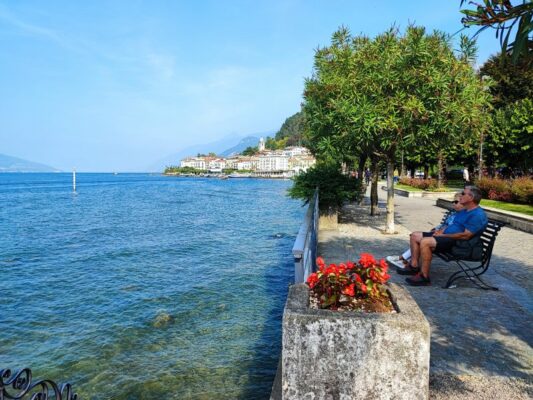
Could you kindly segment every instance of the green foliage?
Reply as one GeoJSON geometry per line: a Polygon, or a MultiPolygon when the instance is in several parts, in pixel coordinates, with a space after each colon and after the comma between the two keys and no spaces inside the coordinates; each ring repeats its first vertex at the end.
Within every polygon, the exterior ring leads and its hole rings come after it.
{"type": "Polygon", "coordinates": [[[439,32],[428,34],[420,27],[409,27],[403,36],[394,28],[372,39],[361,37],[352,37],[346,28],[339,29],[333,36],[331,46],[316,50],[314,75],[306,80],[303,109],[306,123],[306,135],[309,139],[312,150],[318,159],[341,161],[350,152],[364,153],[378,157],[383,160],[394,161],[399,150],[404,150],[407,157],[422,164],[435,161],[437,154],[453,151],[459,144],[463,148],[475,148],[479,134],[487,128],[486,112],[489,97],[468,61],[473,53],[471,43],[464,43],[463,47],[470,45],[469,53],[462,58],[455,55],[448,36],[439,32]]]}
{"type": "Polygon", "coordinates": [[[279,131],[276,133],[275,138],[278,141],[286,138],[286,146],[294,146],[305,145],[305,140],[303,139],[304,127],[305,129],[304,113],[301,111],[287,118],[282,125],[279,131]]]}
{"type": "Polygon", "coordinates": [[[486,140],[485,148],[491,164],[501,164],[506,165],[512,168],[520,168],[525,174],[533,168],[533,161],[531,155],[533,147],[533,99],[527,98],[508,105],[503,108],[496,111],[493,116],[493,125],[486,140]]]}
{"type": "Polygon", "coordinates": [[[321,210],[325,210],[331,207],[340,207],[346,201],[360,201],[363,195],[361,180],[350,177],[342,174],[339,167],[335,165],[321,163],[315,165],[306,172],[295,177],[293,184],[288,193],[291,198],[300,199],[306,204],[312,199],[316,188],[319,187],[319,204],[321,210]]]}
{"type": "Polygon", "coordinates": [[[258,153],[258,146],[254,147],[248,146],[241,154],[241,155],[246,156],[252,156],[258,153]]]}
{"type": "Polygon", "coordinates": [[[171,166],[167,166],[164,171],[164,174],[198,174],[205,173],[208,171],[204,170],[199,170],[192,167],[183,167],[171,166]]]}
{"type": "Polygon", "coordinates": [[[275,150],[279,150],[285,148],[286,146],[287,139],[286,138],[278,140],[275,140],[277,139],[268,136],[265,142],[265,147],[266,149],[275,150]]]}
{"type": "MultiPolygon", "coordinates": [[[[468,4],[475,4],[475,10],[466,9],[461,11],[465,16],[461,21],[465,27],[477,25],[482,27],[476,32],[476,36],[482,31],[490,27],[496,29],[496,38],[499,38],[502,49],[502,53],[506,54],[511,53],[514,63],[521,59],[531,58],[531,50],[533,47],[533,41],[530,36],[533,29],[532,17],[533,15],[533,2],[530,0],[525,0],[520,4],[513,6],[510,0],[484,0],[484,5],[479,4],[469,0],[468,4]],[[513,31],[515,35],[514,40],[510,40],[510,36],[513,31]]],[[[468,2],[466,0],[461,0],[461,6],[468,2]]]]}
{"type": "Polygon", "coordinates": [[[482,78],[486,77],[490,77],[491,83],[489,90],[493,97],[492,103],[496,109],[502,108],[519,100],[528,98],[533,99],[533,68],[524,59],[515,64],[512,63],[509,56],[501,55],[496,55],[487,60],[480,69],[479,74],[482,78]]]}

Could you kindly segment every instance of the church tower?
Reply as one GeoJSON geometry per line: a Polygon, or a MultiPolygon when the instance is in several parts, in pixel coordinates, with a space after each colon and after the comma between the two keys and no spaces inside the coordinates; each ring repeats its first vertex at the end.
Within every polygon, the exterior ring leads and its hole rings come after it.
{"type": "Polygon", "coordinates": [[[259,141],[258,148],[258,149],[260,152],[265,150],[265,143],[263,137],[261,137],[259,141]]]}

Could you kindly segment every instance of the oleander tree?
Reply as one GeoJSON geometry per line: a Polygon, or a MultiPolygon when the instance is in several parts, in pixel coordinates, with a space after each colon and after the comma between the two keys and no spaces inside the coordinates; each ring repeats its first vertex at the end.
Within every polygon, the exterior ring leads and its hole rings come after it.
{"type": "Polygon", "coordinates": [[[461,7],[474,5],[474,9],[465,9],[460,11],[465,15],[461,21],[465,27],[476,26],[480,27],[476,33],[475,36],[486,29],[491,28],[495,30],[496,36],[500,41],[502,55],[506,55],[511,54],[512,62],[516,63],[520,60],[525,60],[532,61],[533,45],[532,33],[533,29],[533,0],[514,1],[506,0],[484,0],[482,4],[466,0],[460,0],[461,7]]]}
{"type": "MultiPolygon", "coordinates": [[[[408,154],[415,153],[421,148],[434,153],[443,160],[447,149],[461,145],[466,139],[478,137],[485,127],[482,116],[488,105],[488,96],[468,61],[454,53],[449,36],[440,32],[427,33],[423,27],[410,26],[403,35],[394,27],[374,38],[351,35],[347,28],[343,27],[333,34],[331,46],[316,50],[313,76],[306,80],[303,109],[306,116],[309,140],[317,147],[322,143],[328,143],[341,155],[347,151],[365,152],[374,166],[383,161],[387,168],[387,220],[386,233],[394,233],[393,171],[396,158],[401,151],[408,154]]],[[[377,179],[373,179],[373,186],[377,184],[377,179]]]]}

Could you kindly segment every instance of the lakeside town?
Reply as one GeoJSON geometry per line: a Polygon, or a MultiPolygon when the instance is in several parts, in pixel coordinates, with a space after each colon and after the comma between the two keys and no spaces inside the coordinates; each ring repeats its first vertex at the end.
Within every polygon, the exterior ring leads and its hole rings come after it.
{"type": "Polygon", "coordinates": [[[187,157],[181,160],[179,167],[169,167],[164,171],[165,175],[195,176],[206,176],[226,178],[275,178],[288,179],[305,172],[316,163],[316,159],[307,148],[299,146],[290,146],[277,150],[266,149],[265,140],[261,136],[256,151],[253,155],[235,154],[228,157],[220,157],[213,154],[187,157]]]}

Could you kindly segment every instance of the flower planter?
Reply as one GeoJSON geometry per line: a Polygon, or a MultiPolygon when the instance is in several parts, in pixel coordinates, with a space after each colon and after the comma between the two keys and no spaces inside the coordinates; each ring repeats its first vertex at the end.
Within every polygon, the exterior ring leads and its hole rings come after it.
{"type": "Polygon", "coordinates": [[[430,334],[429,324],[412,297],[400,286],[391,283],[390,290],[397,313],[366,313],[351,311],[342,312],[309,308],[309,290],[306,284],[291,285],[283,317],[282,384],[282,399],[408,399],[428,399],[430,334]]]}

